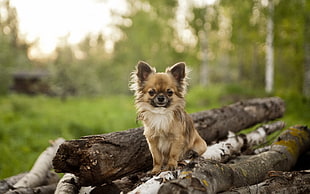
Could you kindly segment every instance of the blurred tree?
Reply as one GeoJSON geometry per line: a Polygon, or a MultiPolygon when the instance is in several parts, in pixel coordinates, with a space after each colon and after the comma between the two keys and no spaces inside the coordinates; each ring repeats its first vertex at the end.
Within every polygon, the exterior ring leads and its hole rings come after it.
{"type": "MultiPolygon", "coordinates": [[[[101,35],[89,35],[78,45],[65,45],[57,49],[57,58],[54,62],[54,69],[55,81],[59,89],[63,81],[62,92],[69,91],[78,94],[102,94],[127,93],[129,76],[138,60],[144,60],[156,67],[163,72],[165,67],[179,61],[184,61],[193,68],[192,83],[238,83],[247,87],[264,88],[266,71],[265,66],[266,54],[266,38],[269,34],[266,28],[268,17],[268,1],[255,0],[251,1],[234,0],[219,0],[210,5],[197,6],[193,3],[187,3],[184,17],[180,17],[178,11],[183,1],[158,1],[142,0],[138,1],[128,0],[130,11],[123,13],[114,13],[114,19],[115,37],[105,37],[101,35]],[[107,50],[106,46],[111,40],[116,41],[112,50],[107,50]],[[180,21],[181,18],[187,21],[180,21]],[[181,26],[179,22],[183,22],[181,26]]],[[[307,50],[308,32],[306,27],[308,20],[306,19],[309,12],[305,7],[306,1],[295,1],[275,0],[273,17],[274,27],[274,92],[294,91],[300,93],[307,88],[307,50]]]]}
{"type": "Polygon", "coordinates": [[[274,79],[274,50],[273,46],[274,24],[273,18],[274,12],[274,1],[272,0],[268,0],[268,11],[266,33],[266,63],[265,82],[265,90],[267,93],[271,93],[273,91],[274,79]]]}
{"type": "Polygon", "coordinates": [[[30,44],[26,44],[23,40],[19,38],[19,30],[18,25],[17,14],[15,8],[11,7],[9,0],[0,1],[0,94],[5,94],[7,93],[12,80],[12,75],[13,71],[22,69],[30,66],[30,62],[27,56],[28,49],[30,46],[30,44]]]}
{"type": "Polygon", "coordinates": [[[303,1],[291,1],[281,0],[275,5],[274,20],[274,43],[275,65],[275,91],[278,91],[282,93],[290,93],[302,95],[303,82],[305,69],[304,68],[305,57],[304,46],[304,42],[306,37],[304,36],[305,22],[305,16],[304,11],[306,11],[303,1]]]}
{"type": "Polygon", "coordinates": [[[305,19],[304,26],[305,26],[304,31],[304,38],[305,36],[304,45],[304,54],[305,58],[304,63],[304,74],[303,89],[303,93],[305,97],[310,98],[310,1],[304,1],[304,10],[303,14],[305,19]]]}
{"type": "Polygon", "coordinates": [[[170,22],[173,20],[174,16],[176,3],[173,1],[165,1],[142,1],[140,4],[135,1],[130,1],[132,7],[135,7],[133,12],[126,18],[130,20],[130,25],[125,25],[119,26],[124,35],[122,39],[115,44],[115,50],[112,59],[115,75],[119,75],[115,79],[119,80],[121,84],[119,87],[123,92],[127,86],[130,73],[139,60],[143,60],[147,62],[151,65],[156,66],[159,71],[164,71],[168,65],[172,65],[179,60],[178,55],[173,46],[174,34],[174,30],[170,22]]]}

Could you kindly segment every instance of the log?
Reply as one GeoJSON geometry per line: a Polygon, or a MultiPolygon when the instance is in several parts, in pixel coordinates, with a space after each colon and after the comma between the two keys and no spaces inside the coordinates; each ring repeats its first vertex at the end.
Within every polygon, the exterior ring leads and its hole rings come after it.
{"type": "Polygon", "coordinates": [[[35,187],[27,187],[23,188],[23,187],[15,189],[16,190],[11,190],[5,193],[6,194],[36,194],[40,193],[49,194],[54,194],[54,193],[57,183],[55,183],[53,184],[46,185],[35,187]]]}
{"type": "Polygon", "coordinates": [[[169,193],[169,194],[180,193],[215,193],[228,190],[233,187],[239,187],[251,185],[261,182],[265,179],[269,171],[288,171],[294,166],[300,154],[301,154],[306,150],[310,148],[310,129],[304,126],[296,126],[288,129],[283,133],[279,137],[272,145],[269,151],[253,156],[246,160],[243,160],[235,164],[222,164],[214,161],[210,161],[200,158],[196,164],[189,165],[189,167],[182,170],[178,179],[166,182],[162,185],[158,192],[162,194],[169,193]]]}
{"type": "Polygon", "coordinates": [[[222,194],[238,194],[261,193],[275,193],[279,194],[298,193],[309,193],[310,189],[310,174],[309,170],[307,171],[294,171],[290,172],[276,171],[268,173],[268,179],[258,184],[232,189],[232,190],[221,193],[222,194]]]}
{"type": "Polygon", "coordinates": [[[33,193],[40,193],[38,192],[45,193],[54,193],[54,191],[56,187],[57,182],[59,181],[59,175],[52,171],[48,171],[42,182],[42,185],[32,188],[28,187],[16,188],[13,185],[15,184],[29,173],[23,173],[9,177],[5,179],[0,181],[0,192],[1,194],[3,193],[7,194],[12,193],[17,194],[28,193],[26,194],[33,193]]]}
{"type": "Polygon", "coordinates": [[[21,173],[16,175],[15,175],[11,177],[9,177],[3,180],[0,180],[0,193],[4,193],[11,189],[14,189],[13,185],[17,183],[20,179],[26,175],[28,173],[21,173]]]}
{"type": "MultiPolygon", "coordinates": [[[[115,180],[136,172],[149,170],[152,166],[152,158],[145,139],[143,135],[143,127],[123,131],[100,135],[85,136],[80,139],[67,141],[60,146],[53,161],[54,168],[57,172],[75,174],[79,179],[81,186],[95,186],[115,180]]],[[[275,97],[263,98],[254,99],[238,102],[234,104],[220,108],[191,114],[196,128],[203,138],[209,143],[215,140],[226,137],[229,131],[236,132],[262,122],[276,119],[283,116],[285,109],[284,103],[282,99],[275,97]]]]}

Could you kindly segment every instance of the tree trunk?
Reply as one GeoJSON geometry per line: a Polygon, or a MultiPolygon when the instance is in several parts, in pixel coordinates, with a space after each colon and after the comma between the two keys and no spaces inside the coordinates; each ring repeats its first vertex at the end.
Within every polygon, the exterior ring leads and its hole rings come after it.
{"type": "Polygon", "coordinates": [[[274,4],[273,0],[269,0],[268,3],[268,8],[267,25],[266,44],[266,71],[265,80],[266,82],[265,89],[267,93],[271,93],[273,91],[274,77],[274,61],[273,42],[273,18],[274,8],[274,4]]]}
{"type": "Polygon", "coordinates": [[[307,127],[297,126],[288,129],[280,135],[277,141],[273,143],[271,150],[251,157],[235,164],[223,164],[213,161],[208,161],[201,159],[193,166],[189,164],[189,168],[182,169],[179,178],[166,183],[165,182],[158,192],[162,194],[168,193],[170,194],[179,193],[215,193],[228,190],[233,187],[241,187],[255,184],[264,180],[266,177],[269,171],[286,171],[291,169],[295,164],[300,154],[310,147],[310,131],[307,127]]]}
{"type": "MultiPolygon", "coordinates": [[[[152,158],[148,148],[147,143],[143,135],[143,128],[136,128],[123,131],[100,135],[87,136],[80,139],[67,141],[61,145],[53,161],[56,172],[71,173],[75,174],[79,179],[81,186],[95,185],[99,185],[106,182],[110,182],[114,180],[136,172],[149,170],[152,166],[152,158]]],[[[226,137],[229,131],[236,132],[261,122],[275,119],[281,117],[285,111],[284,102],[279,98],[273,97],[271,98],[254,99],[233,104],[222,108],[196,113],[191,115],[194,121],[195,126],[203,138],[208,142],[226,137]]]]}

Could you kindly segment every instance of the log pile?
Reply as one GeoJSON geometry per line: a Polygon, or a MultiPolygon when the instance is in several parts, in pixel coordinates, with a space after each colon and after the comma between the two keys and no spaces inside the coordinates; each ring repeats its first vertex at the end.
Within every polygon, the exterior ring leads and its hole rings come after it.
{"type": "MultiPolygon", "coordinates": [[[[284,127],[283,122],[277,122],[259,127],[250,134],[237,134],[241,130],[282,117],[286,108],[282,99],[276,97],[253,99],[239,102],[224,107],[191,114],[196,128],[209,145],[207,152],[201,157],[192,159],[175,171],[171,172],[165,172],[150,178],[145,172],[152,168],[152,159],[145,140],[142,127],[107,134],[86,136],[75,140],[69,140],[55,144],[50,148],[52,157],[47,157],[45,162],[39,157],[32,170],[28,173],[8,178],[0,182],[0,193],[36,193],[45,189],[43,193],[103,193],[107,192],[114,193],[124,192],[139,193],[179,193],[183,192],[194,193],[232,192],[245,193],[250,189],[257,191],[257,184],[266,182],[262,191],[268,191],[267,185],[278,177],[309,177],[308,171],[289,172],[294,166],[299,156],[310,147],[310,132],[308,128],[303,126],[291,127],[284,131],[275,142],[262,153],[256,154],[252,150],[253,146],[266,142],[266,136],[271,133],[284,127]],[[52,170],[51,163],[57,172],[66,174],[61,180],[52,170]],[[58,178],[48,182],[46,177],[56,177],[58,178]],[[40,164],[45,164],[43,169],[39,169],[40,164]],[[253,155],[245,155],[245,150],[253,155]]],[[[310,182],[309,178],[302,184],[304,189],[309,189],[310,182]]],[[[279,188],[285,188],[278,185],[279,188]]]]}

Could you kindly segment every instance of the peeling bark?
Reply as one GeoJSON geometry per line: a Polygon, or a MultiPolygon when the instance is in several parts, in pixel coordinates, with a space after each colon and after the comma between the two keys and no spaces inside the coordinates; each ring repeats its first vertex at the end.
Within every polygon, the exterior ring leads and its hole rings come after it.
{"type": "MultiPolygon", "coordinates": [[[[82,186],[97,185],[115,180],[133,173],[148,170],[152,167],[152,159],[145,139],[143,135],[143,128],[136,128],[129,130],[101,135],[87,136],[80,139],[67,141],[61,145],[53,161],[55,172],[72,173],[79,177],[79,181],[82,186]]],[[[276,97],[270,98],[254,99],[236,103],[222,108],[205,111],[197,113],[191,114],[196,128],[202,137],[209,143],[212,141],[226,137],[229,131],[236,132],[261,122],[272,120],[283,116],[285,108],[283,100],[276,97]]]]}

